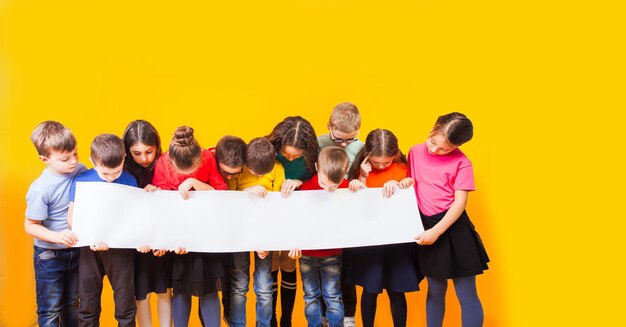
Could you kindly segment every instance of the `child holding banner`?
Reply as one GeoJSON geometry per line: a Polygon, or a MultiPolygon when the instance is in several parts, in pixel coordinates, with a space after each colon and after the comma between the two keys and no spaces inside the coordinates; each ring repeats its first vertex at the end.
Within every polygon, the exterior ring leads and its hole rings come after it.
{"type": "MultiPolygon", "coordinates": [[[[343,272],[346,283],[363,287],[361,298],[361,315],[364,327],[373,327],[375,317],[378,294],[385,288],[389,299],[393,322],[395,327],[406,326],[407,314],[407,303],[404,293],[419,290],[419,283],[422,278],[414,251],[415,244],[410,243],[377,246],[352,248],[352,265],[343,272]]],[[[399,148],[397,138],[391,131],[384,129],[377,129],[370,132],[367,136],[364,147],[357,156],[355,162],[360,164],[351,166],[350,176],[351,180],[349,188],[353,191],[368,187],[382,187],[383,197],[389,197],[393,195],[398,187],[407,188],[413,185],[413,180],[407,177],[406,158],[399,148]]]]}
{"type": "MultiPolygon", "coordinates": [[[[344,309],[341,290],[342,249],[328,249],[324,250],[291,250],[289,256],[293,258],[300,257],[300,271],[303,285],[305,304],[305,314],[309,326],[322,326],[322,300],[326,305],[325,313],[330,327],[337,327],[344,326],[344,309]]],[[[316,165],[318,173],[301,185],[300,190],[324,190],[332,192],[339,188],[348,188],[349,183],[344,177],[348,171],[349,157],[340,147],[329,146],[320,151],[316,165]]]]}
{"type": "MultiPolygon", "coordinates": [[[[317,139],[314,129],[307,120],[299,116],[286,118],[276,125],[268,137],[277,153],[276,159],[283,165],[285,172],[285,180],[280,191],[284,197],[292,191],[299,187],[315,173],[315,164],[319,152],[317,139]]],[[[297,286],[296,261],[288,257],[288,251],[274,251],[273,256],[272,270],[273,284],[273,312],[271,326],[274,327],[278,325],[276,314],[276,308],[278,296],[277,288],[279,270],[281,275],[280,292],[282,314],[280,321],[280,327],[292,327],[292,316],[297,286]]],[[[285,226],[277,226],[281,228],[285,226]]]]}
{"type": "MultiPolygon", "coordinates": [[[[174,326],[188,326],[191,307],[191,296],[197,296],[204,321],[207,326],[216,327],[220,325],[220,306],[218,292],[222,284],[222,279],[224,275],[224,268],[219,254],[205,253],[189,253],[183,248],[178,248],[175,253],[182,254],[174,257],[173,268],[173,287],[174,293],[173,306],[174,326]]],[[[177,128],[169,146],[169,151],[161,156],[157,161],[152,184],[165,190],[178,190],[183,199],[188,199],[190,190],[224,190],[228,187],[219,173],[215,158],[211,151],[202,149],[195,138],[193,127],[182,126],[177,128]]]]}
{"type": "Polygon", "coordinates": [[[67,218],[70,201],[69,192],[73,179],[87,168],[78,162],[77,145],[76,139],[69,129],[57,121],[46,121],[39,124],[32,132],[31,139],[37,151],[40,160],[46,164],[46,168],[42,173],[31,185],[26,196],[27,207],[25,215],[24,227],[27,234],[34,237],[34,262],[38,323],[40,327],[59,326],[62,321],[65,326],[72,327],[78,325],[77,312],[79,303],[78,284],[78,270],[80,249],[71,247],[79,240],[69,228],[67,218]]]}
{"type": "MultiPolygon", "coordinates": [[[[268,138],[259,137],[251,140],[247,146],[246,152],[245,165],[241,174],[228,179],[229,189],[249,192],[261,198],[265,197],[268,191],[280,191],[285,177],[283,165],[276,161],[276,152],[268,138]]],[[[256,251],[255,258],[254,282],[253,286],[256,296],[256,326],[265,327],[271,327],[272,309],[272,276],[271,272],[272,262],[272,253],[265,251],[256,251]]],[[[233,265],[231,271],[231,327],[246,327],[246,305],[250,276],[250,252],[241,252],[233,254],[233,265]]]]}
{"type": "MultiPolygon", "coordinates": [[[[113,289],[115,308],[115,318],[118,322],[118,326],[130,327],[135,325],[136,305],[135,301],[134,266],[134,250],[117,248],[110,249],[107,243],[102,240],[89,247],[81,247],[79,270],[79,286],[80,302],[78,316],[79,326],[99,326],[99,321],[101,309],[101,296],[104,276],[107,276],[113,289]]],[[[76,186],[77,182],[102,182],[113,183],[137,187],[136,179],[123,169],[125,158],[125,150],[123,141],[117,135],[107,134],[101,134],[94,139],[91,145],[91,155],[90,160],[95,167],[77,176],[70,189],[70,205],[68,215],[68,224],[72,224],[76,186]]]]}
{"type": "MultiPolygon", "coordinates": [[[[137,322],[140,327],[152,327],[152,323],[149,294],[153,292],[157,294],[158,306],[159,325],[163,327],[171,326],[172,314],[172,297],[171,293],[172,283],[172,254],[166,250],[152,249],[146,245],[139,248],[135,255],[135,296],[137,308],[137,322]]],[[[133,175],[137,181],[139,187],[143,188],[147,191],[153,191],[159,189],[150,183],[152,183],[156,162],[162,153],[160,136],[152,124],[143,120],[134,120],[127,126],[123,136],[126,152],[126,159],[124,165],[124,169],[133,175]]]]}
{"type": "Polygon", "coordinates": [[[415,181],[415,189],[418,205],[425,231],[416,238],[417,244],[422,245],[418,251],[421,268],[428,281],[428,294],[426,304],[427,325],[431,327],[442,326],[444,316],[447,279],[453,279],[457,296],[461,305],[463,326],[483,326],[483,311],[476,289],[476,276],[488,268],[489,259],[481,240],[465,210],[468,192],[474,190],[472,163],[458,147],[472,139],[473,133],[473,124],[465,115],[457,112],[439,116],[425,143],[419,144],[411,148],[408,156],[409,174],[415,181]]]}

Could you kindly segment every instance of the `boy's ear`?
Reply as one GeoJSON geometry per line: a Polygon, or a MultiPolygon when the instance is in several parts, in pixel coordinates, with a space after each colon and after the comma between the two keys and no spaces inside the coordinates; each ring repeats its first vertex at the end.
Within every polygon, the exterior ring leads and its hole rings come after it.
{"type": "Polygon", "coordinates": [[[314,163],[315,167],[315,170],[318,171],[320,170],[318,170],[318,166],[317,162],[314,163]]]}
{"type": "Polygon", "coordinates": [[[46,157],[42,155],[39,155],[39,159],[43,162],[47,164],[48,164],[49,159],[46,157]]]}
{"type": "Polygon", "coordinates": [[[96,167],[95,166],[95,164],[91,156],[89,158],[90,163],[91,161],[92,166],[96,167]]]}

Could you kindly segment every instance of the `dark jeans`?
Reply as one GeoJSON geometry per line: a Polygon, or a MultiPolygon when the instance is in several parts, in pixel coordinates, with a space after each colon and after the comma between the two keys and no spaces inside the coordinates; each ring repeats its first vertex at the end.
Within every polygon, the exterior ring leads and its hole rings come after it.
{"type": "Polygon", "coordinates": [[[47,249],[34,246],[34,266],[36,285],[36,297],[37,303],[38,325],[42,327],[55,326],[64,326],[71,327],[78,326],[77,313],[79,303],[78,292],[78,270],[80,250],[72,248],[66,249],[47,249]]]}
{"type": "Polygon", "coordinates": [[[126,249],[110,249],[106,251],[93,251],[86,247],[82,247],[80,257],[79,285],[80,301],[78,316],[81,327],[99,326],[99,320],[101,309],[101,297],[104,275],[108,277],[114,293],[115,317],[120,327],[135,327],[136,306],[134,296],[135,292],[134,277],[134,250],[126,249]]]}

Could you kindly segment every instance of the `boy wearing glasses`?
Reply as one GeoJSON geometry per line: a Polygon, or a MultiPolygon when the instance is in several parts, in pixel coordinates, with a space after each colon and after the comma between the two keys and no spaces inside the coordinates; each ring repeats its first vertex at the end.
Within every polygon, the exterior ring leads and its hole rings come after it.
{"type": "MultiPolygon", "coordinates": [[[[226,135],[221,138],[215,147],[209,149],[214,153],[220,175],[228,182],[232,179],[237,179],[244,171],[245,158],[247,145],[241,138],[234,136],[226,135]]],[[[231,282],[230,273],[225,273],[224,280],[222,287],[223,320],[230,326],[230,302],[231,282]]],[[[229,272],[233,265],[232,253],[224,253],[223,262],[226,271],[229,272]]],[[[203,326],[205,326],[200,310],[199,315],[203,326]]]]}
{"type": "MultiPolygon", "coordinates": [[[[359,133],[361,122],[360,114],[357,106],[348,102],[338,104],[334,107],[330,117],[328,125],[329,133],[318,136],[318,141],[320,150],[328,146],[338,146],[348,154],[349,160],[349,167],[352,167],[356,156],[364,146],[363,142],[357,139],[359,133]]],[[[345,313],[344,326],[349,327],[355,326],[355,316],[357,300],[356,288],[352,285],[345,284],[342,277],[341,288],[345,313]]],[[[349,265],[350,250],[344,251],[343,260],[343,267],[349,265]]],[[[324,317],[322,322],[324,326],[328,325],[326,317],[324,317]]],[[[349,178],[346,172],[346,178],[349,178]]]]}
{"type": "Polygon", "coordinates": [[[351,167],[359,151],[364,147],[364,143],[357,138],[359,133],[361,122],[360,114],[357,106],[348,102],[338,104],[334,107],[330,117],[328,125],[329,133],[318,136],[318,141],[320,150],[327,146],[335,145],[340,147],[348,154],[350,161],[350,167],[351,167]]]}

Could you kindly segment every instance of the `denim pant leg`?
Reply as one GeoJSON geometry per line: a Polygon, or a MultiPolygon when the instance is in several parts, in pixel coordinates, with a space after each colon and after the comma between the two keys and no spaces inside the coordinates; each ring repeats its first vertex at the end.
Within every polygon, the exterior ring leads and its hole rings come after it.
{"type": "Polygon", "coordinates": [[[330,327],[343,327],[344,309],[342,300],[341,281],[341,255],[337,256],[333,256],[320,258],[320,263],[321,285],[323,297],[327,308],[326,311],[326,316],[328,319],[330,327]]]}
{"type": "Polygon", "coordinates": [[[80,249],[78,248],[67,249],[66,255],[68,255],[67,268],[66,276],[64,282],[63,306],[62,325],[65,327],[69,327],[78,326],[79,290],[78,292],[79,263],[80,249]]]}
{"type": "Polygon", "coordinates": [[[273,283],[273,278],[271,273],[272,263],[272,252],[270,252],[267,257],[261,260],[255,252],[255,261],[254,280],[253,285],[256,296],[256,326],[261,327],[269,327],[271,323],[271,319],[273,312],[273,289],[272,291],[273,283]]]}
{"type": "Polygon", "coordinates": [[[230,310],[231,326],[236,327],[246,327],[246,295],[249,289],[250,275],[250,252],[243,252],[241,253],[232,253],[232,266],[230,271],[231,275],[231,300],[230,310]]]}
{"type": "Polygon", "coordinates": [[[72,279],[77,271],[78,249],[70,249],[56,250],[41,248],[34,245],[34,267],[36,283],[36,291],[38,322],[39,326],[59,326],[61,321],[64,326],[77,326],[76,312],[78,300],[78,294],[76,290],[76,285],[77,281],[72,279]]]}
{"type": "Polygon", "coordinates": [[[305,305],[305,314],[309,327],[317,327],[321,326],[322,320],[321,296],[320,275],[320,271],[317,265],[317,258],[310,256],[302,256],[300,259],[300,270],[303,286],[305,305]]]}

